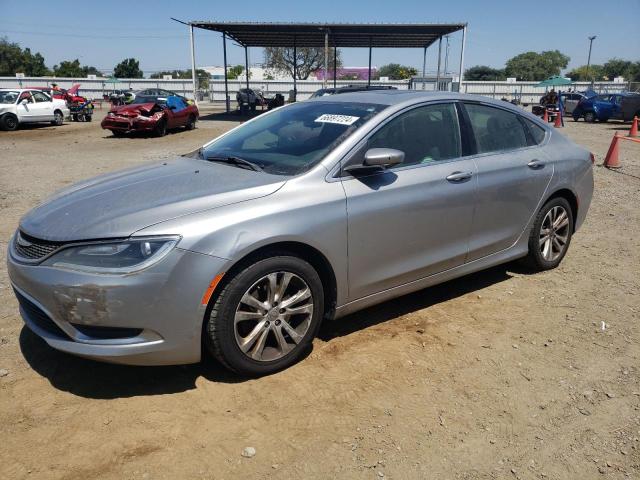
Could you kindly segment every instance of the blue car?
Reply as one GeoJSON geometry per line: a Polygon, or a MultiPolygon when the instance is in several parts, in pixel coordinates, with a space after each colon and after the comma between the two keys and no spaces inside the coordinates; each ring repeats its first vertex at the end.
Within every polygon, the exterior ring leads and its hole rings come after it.
{"type": "Polygon", "coordinates": [[[622,100],[623,94],[601,94],[599,95],[592,91],[588,91],[572,112],[573,119],[576,121],[583,117],[586,122],[593,122],[597,121],[605,122],[612,118],[618,117],[620,112],[620,105],[622,100]]]}

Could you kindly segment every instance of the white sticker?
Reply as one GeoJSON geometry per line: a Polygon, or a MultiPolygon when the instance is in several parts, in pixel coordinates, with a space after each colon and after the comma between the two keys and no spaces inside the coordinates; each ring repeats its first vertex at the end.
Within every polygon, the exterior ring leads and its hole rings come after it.
{"type": "Polygon", "coordinates": [[[344,125],[351,125],[361,118],[359,117],[345,115],[333,114],[324,114],[314,120],[315,122],[324,123],[330,123],[344,125]]]}

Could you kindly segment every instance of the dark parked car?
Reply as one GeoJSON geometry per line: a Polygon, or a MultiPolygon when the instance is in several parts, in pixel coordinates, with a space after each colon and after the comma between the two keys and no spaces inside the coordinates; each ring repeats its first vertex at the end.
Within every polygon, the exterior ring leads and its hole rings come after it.
{"type": "Polygon", "coordinates": [[[383,90],[396,90],[396,87],[391,86],[369,85],[349,85],[344,87],[334,88],[328,88],[320,89],[313,93],[310,98],[314,98],[319,97],[330,95],[346,93],[351,93],[360,91],[383,90]]]}
{"type": "Polygon", "coordinates": [[[605,122],[612,118],[617,118],[620,113],[620,103],[624,94],[601,94],[599,95],[592,91],[585,93],[585,97],[580,101],[572,113],[573,118],[576,122],[581,118],[588,122],[600,121],[605,122]]]}

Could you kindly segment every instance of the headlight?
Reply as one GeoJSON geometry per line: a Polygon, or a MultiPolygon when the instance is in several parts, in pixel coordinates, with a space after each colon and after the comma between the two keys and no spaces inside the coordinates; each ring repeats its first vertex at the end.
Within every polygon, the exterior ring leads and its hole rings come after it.
{"type": "Polygon", "coordinates": [[[45,261],[42,265],[77,270],[94,273],[117,274],[133,273],[148,267],[156,263],[166,256],[175,246],[178,242],[180,237],[176,236],[168,237],[153,237],[130,239],[117,242],[102,242],[72,246],[62,250],[45,261]]]}

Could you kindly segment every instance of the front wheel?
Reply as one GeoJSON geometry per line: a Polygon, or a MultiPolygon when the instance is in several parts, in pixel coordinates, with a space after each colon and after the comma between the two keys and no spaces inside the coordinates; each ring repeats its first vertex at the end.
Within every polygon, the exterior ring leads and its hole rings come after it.
{"type": "Polygon", "coordinates": [[[584,119],[586,122],[593,123],[596,121],[596,116],[594,112],[586,112],[584,115],[584,119]]]}
{"type": "Polygon", "coordinates": [[[162,137],[166,135],[167,129],[167,125],[166,121],[162,118],[157,124],[154,129],[154,135],[157,137],[162,137]]]}
{"type": "Polygon", "coordinates": [[[12,131],[16,130],[18,128],[19,122],[17,117],[9,112],[0,118],[0,126],[3,130],[12,131]]]}
{"type": "Polygon", "coordinates": [[[321,280],[315,269],[308,262],[296,257],[283,255],[263,259],[245,268],[230,279],[215,300],[205,324],[205,344],[214,357],[229,369],[246,376],[258,376],[270,374],[288,367],[297,362],[309,347],[318,330],[324,310],[324,294],[321,280]]]}
{"type": "Polygon", "coordinates": [[[62,112],[58,111],[55,111],[54,114],[54,119],[51,123],[52,125],[59,126],[63,125],[64,119],[62,112]]]}
{"type": "Polygon", "coordinates": [[[574,225],[573,213],[571,207],[566,199],[559,197],[549,200],[539,211],[529,237],[529,253],[527,259],[529,264],[537,270],[547,270],[555,268],[559,265],[567,251],[571,241],[574,225]]]}
{"type": "Polygon", "coordinates": [[[196,128],[196,119],[194,115],[190,115],[185,126],[187,130],[192,130],[196,128]]]}

